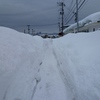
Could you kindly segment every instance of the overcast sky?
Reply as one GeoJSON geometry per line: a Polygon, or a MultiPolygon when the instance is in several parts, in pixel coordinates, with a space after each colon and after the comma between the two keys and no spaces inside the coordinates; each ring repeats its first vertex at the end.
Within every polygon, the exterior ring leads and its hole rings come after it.
{"type": "MultiPolygon", "coordinates": [[[[58,32],[58,27],[57,22],[58,24],[59,13],[60,7],[57,6],[57,2],[64,1],[64,2],[66,6],[64,7],[65,13],[65,18],[64,22],[67,23],[65,22],[69,19],[67,18],[71,9],[74,5],[76,0],[0,0],[0,26],[4,26],[13,28],[19,31],[24,31],[24,28],[27,32],[27,25],[31,25],[31,27],[30,28],[35,30],[37,32],[49,32],[47,33],[54,32],[58,32]]],[[[93,13],[100,11],[100,0],[87,0],[87,1],[84,5],[79,11],[79,20],[83,19],[84,18],[93,13]]],[[[69,22],[70,23],[74,23],[74,18],[69,22]]],[[[81,2],[85,0],[79,0],[81,2]]]]}

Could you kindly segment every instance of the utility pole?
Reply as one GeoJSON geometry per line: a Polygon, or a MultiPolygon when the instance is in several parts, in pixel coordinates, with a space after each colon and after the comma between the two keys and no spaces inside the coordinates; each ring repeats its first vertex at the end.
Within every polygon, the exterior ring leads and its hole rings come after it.
{"type": "Polygon", "coordinates": [[[64,23],[64,6],[65,6],[64,2],[59,2],[58,5],[61,6],[61,12],[60,10],[61,20],[61,32],[63,35],[64,23]]]}
{"type": "Polygon", "coordinates": [[[75,13],[77,26],[77,32],[79,32],[79,26],[78,13],[78,0],[76,0],[76,13],[75,13]]]}
{"type": "Polygon", "coordinates": [[[35,35],[35,30],[32,29],[32,35],[35,35]]]}
{"type": "Polygon", "coordinates": [[[32,35],[34,35],[33,28],[32,30],[32,35]]]}
{"type": "Polygon", "coordinates": [[[63,20],[64,16],[64,3],[62,1],[61,5],[62,9],[60,13],[62,17],[62,26],[61,24],[62,28],[61,27],[62,30],[62,34],[63,32],[64,24],[63,20]]]}
{"type": "Polygon", "coordinates": [[[27,25],[28,29],[28,34],[30,34],[30,25],[27,25]]]}
{"type": "Polygon", "coordinates": [[[60,22],[58,22],[59,31],[60,33],[60,22]]]}

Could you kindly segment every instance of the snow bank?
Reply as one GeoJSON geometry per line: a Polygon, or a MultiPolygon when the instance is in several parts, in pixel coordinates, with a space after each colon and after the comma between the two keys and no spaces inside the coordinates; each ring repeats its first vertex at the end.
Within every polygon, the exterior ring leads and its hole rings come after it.
{"type": "Polygon", "coordinates": [[[100,38],[100,31],[98,31],[91,33],[86,34],[82,33],[76,34],[68,34],[68,35],[58,39],[53,40],[51,39],[46,39],[44,40],[40,37],[36,37],[38,36],[33,37],[29,35],[23,34],[16,31],[8,28],[0,27],[0,100],[62,100],[99,100],[100,98],[100,78],[99,80],[100,74],[100,44],[99,46],[100,41],[99,36],[100,38]]]}

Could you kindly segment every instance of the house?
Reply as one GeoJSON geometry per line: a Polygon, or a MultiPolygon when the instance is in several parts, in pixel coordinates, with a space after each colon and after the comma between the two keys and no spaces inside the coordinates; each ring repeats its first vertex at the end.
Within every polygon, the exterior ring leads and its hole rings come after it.
{"type": "MultiPolygon", "coordinates": [[[[90,15],[82,20],[80,21],[79,22],[79,32],[90,32],[98,30],[100,30],[100,12],[96,12],[98,13],[95,13],[91,15],[90,15]]],[[[77,23],[75,23],[73,24],[68,27],[64,29],[63,33],[65,34],[72,33],[76,33],[77,29],[77,23]]]]}

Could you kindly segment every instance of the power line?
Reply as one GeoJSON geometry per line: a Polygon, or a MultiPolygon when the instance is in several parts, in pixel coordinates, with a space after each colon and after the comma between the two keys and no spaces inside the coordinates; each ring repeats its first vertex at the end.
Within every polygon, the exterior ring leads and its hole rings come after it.
{"type": "Polygon", "coordinates": [[[85,0],[84,4],[83,4],[79,10],[81,10],[88,2],[88,0],[85,0]]]}
{"type": "MultiPolygon", "coordinates": [[[[71,19],[75,16],[76,13],[75,13],[70,17],[69,18],[66,22],[65,24],[69,23],[71,19]]],[[[85,1],[87,0],[83,0],[83,2],[79,5],[78,10],[79,12],[80,8],[84,5],[85,2],[86,5],[85,1]]]]}
{"type": "MultiPolygon", "coordinates": [[[[84,0],[81,4],[78,9],[80,12],[80,8],[81,10],[82,8],[87,2],[88,1],[84,0]],[[86,1],[86,2],[85,3],[85,1],[86,1]]],[[[70,18],[69,16],[70,19],[66,21],[66,24],[70,22],[70,21],[75,15],[75,11],[74,13],[70,18]]]]}
{"type": "Polygon", "coordinates": [[[52,23],[50,24],[42,24],[30,25],[33,26],[51,26],[59,24],[57,23],[52,23]]]}
{"type": "MultiPolygon", "coordinates": [[[[74,4],[70,10],[68,15],[67,16],[65,20],[66,22],[71,18],[71,19],[75,16],[71,14],[75,14],[74,13],[76,9],[76,3],[74,3],[74,4]],[[71,16],[72,16],[73,17],[71,17],[71,16]]],[[[81,2],[81,0],[78,2],[78,6],[81,2]]]]}
{"type": "Polygon", "coordinates": [[[68,13],[67,12],[67,16],[65,20],[69,18],[70,18],[71,14],[72,15],[74,9],[75,11],[75,2],[74,5],[70,7],[70,9],[68,13]]]}

